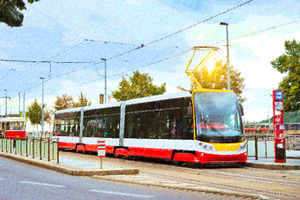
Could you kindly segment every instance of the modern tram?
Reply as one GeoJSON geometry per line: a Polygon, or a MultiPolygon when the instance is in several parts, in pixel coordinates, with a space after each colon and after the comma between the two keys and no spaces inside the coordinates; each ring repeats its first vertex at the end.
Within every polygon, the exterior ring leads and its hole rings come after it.
{"type": "Polygon", "coordinates": [[[7,137],[8,139],[13,138],[13,139],[26,138],[26,133],[25,124],[26,124],[24,119],[19,117],[6,117],[4,118],[0,118],[0,137],[7,137]]]}
{"type": "Polygon", "coordinates": [[[200,90],[194,90],[192,94],[188,92],[173,93],[135,99],[120,102],[103,104],[92,106],[62,110],[55,112],[54,137],[59,138],[59,148],[61,149],[88,152],[97,152],[97,139],[104,139],[106,145],[105,152],[116,156],[135,157],[143,157],[164,159],[174,161],[194,163],[245,163],[247,160],[247,144],[245,140],[242,119],[243,110],[236,96],[232,91],[222,90],[210,90],[202,89],[200,90]]]}

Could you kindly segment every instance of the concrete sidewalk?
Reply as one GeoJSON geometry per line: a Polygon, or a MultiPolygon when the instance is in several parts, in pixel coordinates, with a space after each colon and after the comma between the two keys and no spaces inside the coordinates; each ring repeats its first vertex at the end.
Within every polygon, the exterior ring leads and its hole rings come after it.
{"type": "MultiPolygon", "coordinates": [[[[84,160],[79,158],[72,158],[65,155],[65,156],[60,155],[59,164],[54,161],[40,160],[37,158],[27,157],[9,153],[0,152],[0,156],[8,158],[25,163],[31,164],[36,166],[45,167],[43,168],[54,170],[71,175],[80,176],[106,175],[117,175],[138,174],[140,169],[133,168],[129,168],[123,167],[113,162],[107,160],[103,161],[102,169],[100,169],[100,158],[98,163],[84,160]]],[[[271,169],[276,170],[300,170],[300,151],[287,151],[286,155],[287,155],[286,163],[275,163],[275,158],[259,158],[255,161],[255,157],[248,157],[248,162],[247,160],[246,166],[257,168],[271,169]]]]}
{"type": "Polygon", "coordinates": [[[27,157],[9,153],[0,152],[0,157],[3,157],[36,166],[42,167],[47,169],[52,170],[71,175],[78,176],[92,176],[97,175],[101,176],[108,175],[127,175],[138,174],[139,170],[135,168],[123,168],[119,166],[111,164],[103,164],[102,169],[100,169],[100,160],[98,164],[81,160],[78,160],[66,157],[60,156],[58,164],[56,161],[40,160],[36,158],[27,157]]]}
{"type": "Polygon", "coordinates": [[[275,158],[258,158],[258,160],[255,160],[255,157],[248,157],[247,166],[256,168],[260,168],[278,170],[300,170],[300,151],[286,151],[286,163],[275,163],[275,158]]]}

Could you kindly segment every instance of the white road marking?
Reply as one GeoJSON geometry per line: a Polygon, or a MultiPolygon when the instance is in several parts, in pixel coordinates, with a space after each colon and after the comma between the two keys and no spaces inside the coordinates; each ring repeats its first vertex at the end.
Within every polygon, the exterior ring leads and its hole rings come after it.
{"type": "Polygon", "coordinates": [[[7,179],[1,178],[0,177],[0,181],[3,181],[7,179]]]}
{"type": "Polygon", "coordinates": [[[94,190],[88,190],[91,192],[103,193],[108,194],[120,195],[133,197],[144,198],[153,198],[153,196],[143,195],[137,194],[123,193],[112,191],[97,190],[93,189],[94,190]]]}
{"type": "Polygon", "coordinates": [[[261,197],[259,198],[265,199],[269,199],[269,197],[262,195],[258,195],[261,197]]]}
{"type": "Polygon", "coordinates": [[[25,184],[39,185],[43,186],[56,187],[63,188],[66,186],[60,185],[51,184],[47,183],[36,182],[24,181],[19,182],[25,184]]]}

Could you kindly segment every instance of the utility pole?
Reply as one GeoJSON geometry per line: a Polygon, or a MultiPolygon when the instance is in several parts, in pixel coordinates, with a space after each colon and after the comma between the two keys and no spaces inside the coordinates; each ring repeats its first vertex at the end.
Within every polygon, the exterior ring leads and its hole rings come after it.
{"type": "Polygon", "coordinates": [[[5,116],[7,116],[7,97],[8,99],[7,94],[7,90],[5,89],[3,90],[6,92],[5,97],[5,116]]]}
{"type": "Polygon", "coordinates": [[[106,63],[107,59],[103,58],[100,59],[104,61],[105,69],[105,73],[104,77],[105,81],[105,96],[104,100],[106,100],[103,102],[107,103],[107,76],[106,63]]]}
{"type": "Polygon", "coordinates": [[[20,108],[21,104],[20,92],[18,93],[19,97],[19,117],[20,115],[20,110],[21,112],[20,108]]]}
{"type": "Polygon", "coordinates": [[[23,113],[22,114],[25,121],[25,92],[24,90],[23,97],[23,113]]]}
{"type": "Polygon", "coordinates": [[[229,67],[230,69],[229,62],[229,42],[228,29],[228,25],[230,24],[223,22],[221,22],[220,25],[225,25],[226,27],[226,34],[227,46],[226,44],[227,48],[227,89],[230,90],[230,72],[229,67]]]}
{"type": "Polygon", "coordinates": [[[1,97],[0,98],[5,98],[5,117],[7,117],[8,113],[8,105],[7,101],[8,97],[9,99],[11,98],[7,96],[7,90],[5,89],[3,90],[6,92],[5,96],[1,97]]]}
{"type": "Polygon", "coordinates": [[[42,80],[42,119],[41,123],[42,127],[42,135],[44,132],[44,78],[42,77],[39,78],[42,80]]]}

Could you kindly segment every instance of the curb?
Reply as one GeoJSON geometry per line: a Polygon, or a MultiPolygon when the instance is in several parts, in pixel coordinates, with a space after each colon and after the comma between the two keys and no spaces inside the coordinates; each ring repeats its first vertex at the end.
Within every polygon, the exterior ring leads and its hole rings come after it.
{"type": "Polygon", "coordinates": [[[300,165],[287,164],[273,163],[265,163],[263,164],[261,163],[247,162],[246,165],[248,167],[258,168],[274,170],[300,170],[300,165]]]}
{"type": "Polygon", "coordinates": [[[4,157],[10,159],[24,163],[30,164],[36,166],[51,170],[70,175],[77,176],[92,176],[96,175],[100,176],[113,175],[134,175],[139,173],[139,169],[134,168],[126,169],[117,168],[115,169],[105,169],[87,170],[73,169],[60,165],[62,164],[56,163],[52,163],[48,161],[38,160],[31,158],[21,156],[13,154],[6,153],[0,152],[0,157],[4,157]]]}

